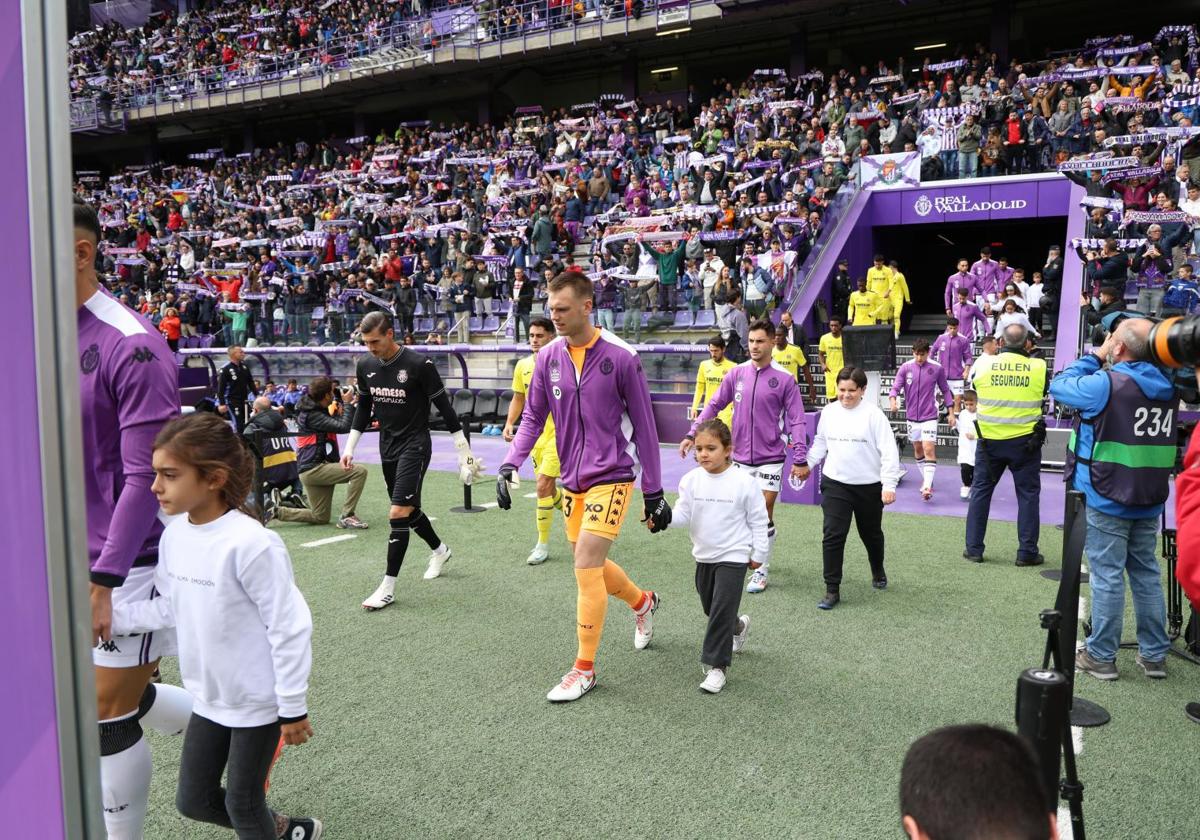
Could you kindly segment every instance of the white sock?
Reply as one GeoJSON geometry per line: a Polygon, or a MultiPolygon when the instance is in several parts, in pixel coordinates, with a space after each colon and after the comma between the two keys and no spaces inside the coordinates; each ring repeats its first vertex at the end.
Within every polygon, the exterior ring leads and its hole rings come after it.
{"type": "Polygon", "coordinates": [[[442,542],[435,551],[435,553],[447,553],[449,550],[446,544],[442,542]]]}
{"type": "MultiPolygon", "coordinates": [[[[129,748],[111,755],[101,756],[100,762],[101,772],[102,800],[108,840],[142,840],[145,817],[147,809],[152,768],[150,748],[143,736],[129,748]]],[[[121,717],[136,716],[136,712],[121,717]]]]}
{"type": "Polygon", "coordinates": [[[936,463],[926,460],[922,467],[922,471],[924,486],[931,489],[933,486],[934,478],[936,474],[936,463]]]}
{"type": "Polygon", "coordinates": [[[163,684],[150,684],[154,691],[154,698],[151,706],[141,716],[141,723],[164,735],[177,735],[182,733],[186,727],[192,713],[193,699],[186,690],[178,686],[163,684]]]}
{"type": "Polygon", "coordinates": [[[761,558],[762,561],[761,570],[763,574],[767,574],[771,557],[773,554],[773,549],[776,537],[776,528],[773,522],[768,522],[768,548],[765,557],[761,558]]]}
{"type": "Polygon", "coordinates": [[[389,593],[393,593],[398,577],[386,575],[383,578],[382,586],[384,586],[389,593]]]}

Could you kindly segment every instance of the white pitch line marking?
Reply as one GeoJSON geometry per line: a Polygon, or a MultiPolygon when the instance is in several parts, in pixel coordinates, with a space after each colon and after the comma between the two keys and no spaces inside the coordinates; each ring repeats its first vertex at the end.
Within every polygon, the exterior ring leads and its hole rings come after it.
{"type": "Polygon", "coordinates": [[[528,499],[537,499],[537,495],[535,491],[530,493],[524,494],[524,497],[528,499]]]}
{"type": "Polygon", "coordinates": [[[488,503],[483,503],[478,506],[485,509],[499,508],[498,502],[486,502],[488,503]]]}
{"type": "Polygon", "coordinates": [[[301,547],[312,548],[354,539],[358,536],[354,534],[344,534],[321,539],[301,544],[301,547]]]}

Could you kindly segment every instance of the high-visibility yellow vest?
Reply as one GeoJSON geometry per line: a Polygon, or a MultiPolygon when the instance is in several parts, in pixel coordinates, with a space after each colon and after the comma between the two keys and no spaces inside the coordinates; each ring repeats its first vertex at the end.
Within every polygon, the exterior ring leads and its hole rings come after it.
{"type": "Polygon", "coordinates": [[[980,438],[987,440],[1003,440],[1032,434],[1035,424],[1043,417],[1043,402],[1047,377],[1046,363],[1044,359],[1032,358],[1014,352],[1003,352],[990,359],[990,364],[975,371],[973,386],[978,395],[977,426],[980,438]]]}

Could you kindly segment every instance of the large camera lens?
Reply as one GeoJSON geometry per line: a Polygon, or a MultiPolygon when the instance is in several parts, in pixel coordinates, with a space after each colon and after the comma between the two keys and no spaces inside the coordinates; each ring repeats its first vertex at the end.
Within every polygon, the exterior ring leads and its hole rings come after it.
{"type": "Polygon", "coordinates": [[[1200,363],[1200,317],[1173,317],[1164,320],[1153,327],[1149,335],[1149,350],[1152,360],[1164,366],[1175,368],[1194,366],[1200,363]]]}

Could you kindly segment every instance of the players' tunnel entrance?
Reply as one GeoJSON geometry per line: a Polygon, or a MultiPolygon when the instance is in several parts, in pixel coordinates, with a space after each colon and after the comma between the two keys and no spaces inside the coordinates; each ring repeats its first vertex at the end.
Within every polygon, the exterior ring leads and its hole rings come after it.
{"type": "Polygon", "coordinates": [[[914,315],[936,315],[944,311],[943,296],[946,279],[955,272],[958,258],[966,258],[972,263],[979,259],[980,248],[990,246],[993,260],[1006,256],[1010,267],[1024,269],[1026,282],[1031,282],[1033,273],[1045,265],[1050,244],[1064,245],[1067,221],[1065,217],[1037,219],[875,227],[873,231],[873,251],[899,262],[912,294],[914,315]]]}

